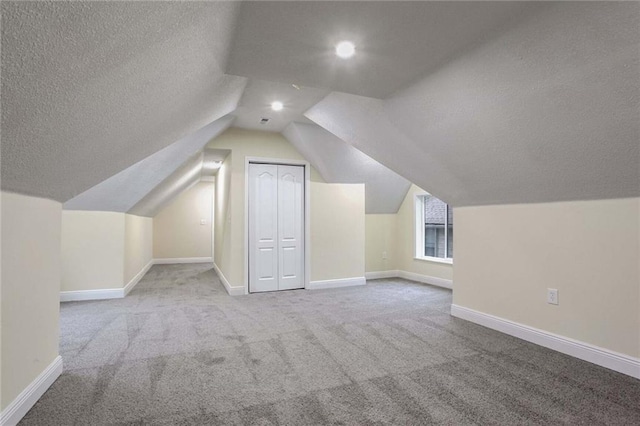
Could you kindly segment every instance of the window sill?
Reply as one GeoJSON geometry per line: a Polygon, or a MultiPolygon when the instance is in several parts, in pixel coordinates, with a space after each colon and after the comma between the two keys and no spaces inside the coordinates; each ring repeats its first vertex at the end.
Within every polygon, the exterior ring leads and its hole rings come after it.
{"type": "Polygon", "coordinates": [[[453,259],[449,258],[444,258],[430,257],[427,256],[423,257],[414,257],[414,260],[425,261],[427,262],[440,263],[446,264],[453,265],[453,259]]]}

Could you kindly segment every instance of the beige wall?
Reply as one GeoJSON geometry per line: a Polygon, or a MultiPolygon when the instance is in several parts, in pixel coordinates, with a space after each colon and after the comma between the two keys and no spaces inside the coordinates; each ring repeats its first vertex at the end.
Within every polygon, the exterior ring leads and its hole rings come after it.
{"type": "Polygon", "coordinates": [[[397,263],[397,214],[367,214],[365,217],[366,242],[365,251],[365,268],[366,272],[390,271],[398,269],[397,263]],[[386,252],[386,259],[382,256],[386,252]]]}
{"type": "Polygon", "coordinates": [[[178,258],[211,257],[212,247],[212,225],[214,182],[200,182],[180,195],[153,218],[153,254],[155,258],[178,258]],[[205,224],[201,225],[201,220],[205,220],[205,224]]]}
{"type": "MultiPolygon", "coordinates": [[[[245,244],[244,228],[245,214],[245,160],[247,156],[274,159],[304,160],[300,153],[280,134],[275,133],[244,130],[232,128],[208,144],[209,148],[228,149],[232,151],[218,173],[216,183],[215,228],[215,261],[233,287],[244,287],[244,266],[245,244]]],[[[312,184],[310,189],[311,209],[311,280],[318,280],[360,277],[364,275],[364,194],[362,185],[326,185],[315,169],[311,167],[310,174],[312,184]],[[346,196],[353,196],[353,200],[348,200],[346,196]]]]}
{"type": "Polygon", "coordinates": [[[214,222],[214,262],[220,269],[226,273],[231,270],[231,211],[230,195],[231,187],[231,178],[232,158],[233,154],[229,154],[221,166],[217,174],[215,183],[214,222]]]}
{"type": "Polygon", "coordinates": [[[331,184],[311,182],[311,235],[311,281],[358,277],[363,277],[365,270],[365,226],[364,215],[365,203],[364,184],[331,184]]]}
{"type": "MultiPolygon", "coordinates": [[[[218,217],[223,223],[215,228],[216,250],[215,256],[216,263],[232,286],[244,286],[244,254],[245,246],[244,225],[245,217],[244,213],[245,203],[245,160],[246,156],[276,159],[304,160],[300,153],[279,133],[255,131],[231,128],[208,144],[208,148],[221,149],[231,149],[231,153],[218,173],[216,189],[218,193],[216,196],[218,217]],[[220,216],[220,210],[224,211],[224,220],[220,216]]],[[[317,182],[323,180],[315,170],[311,167],[311,180],[317,182]]]]}
{"type": "MultiPolygon", "coordinates": [[[[395,215],[366,215],[366,272],[373,272],[395,270],[399,270],[447,280],[453,280],[453,265],[445,263],[415,259],[415,207],[414,202],[415,196],[427,192],[414,185],[412,185],[398,211],[395,215]],[[388,258],[385,262],[382,258],[382,251],[387,251],[388,258]]],[[[456,256],[454,244],[454,260],[456,256]]]]}
{"type": "Polygon", "coordinates": [[[640,357],[640,199],[630,199],[568,202],[522,205],[513,205],[455,208],[455,262],[456,266],[454,300],[455,304],[635,357],[640,357]],[[551,305],[546,302],[547,287],[559,289],[559,306],[551,305]]]}
{"type": "Polygon", "coordinates": [[[114,212],[72,211],[62,211],[62,239],[61,246],[62,272],[61,291],[70,291],[119,288],[123,288],[123,276],[125,256],[124,248],[125,222],[125,214],[114,212]]]}
{"type": "MultiPolygon", "coordinates": [[[[280,134],[231,128],[207,145],[211,148],[228,149],[232,151],[219,170],[216,182],[215,207],[215,262],[233,286],[244,286],[244,249],[245,157],[253,157],[304,160],[298,151],[280,134]]],[[[367,272],[399,269],[423,275],[450,280],[454,277],[452,265],[414,259],[414,194],[425,192],[413,185],[396,215],[362,215],[359,228],[365,233],[364,248],[358,249],[367,272]],[[382,251],[387,251],[387,260],[382,259],[382,251]]],[[[313,253],[325,251],[322,246],[316,250],[315,240],[322,236],[321,227],[325,226],[325,234],[331,234],[343,222],[352,223],[348,213],[342,209],[343,200],[335,199],[335,207],[331,207],[334,200],[326,199],[322,208],[314,199],[318,191],[331,191],[325,186],[312,184],[310,197],[312,202],[311,221],[313,226],[315,214],[323,215],[327,212],[333,212],[335,219],[318,222],[311,238],[312,280],[319,280],[362,276],[357,261],[352,271],[341,270],[340,259],[333,265],[313,253]],[[341,212],[346,218],[342,222],[335,212],[341,212]]],[[[342,237],[337,233],[333,246],[349,245],[347,234],[342,237]]],[[[311,182],[321,183],[323,178],[311,167],[311,182]]]]}
{"type": "Polygon", "coordinates": [[[149,218],[115,212],[79,211],[62,211],[62,233],[61,252],[62,270],[61,291],[74,291],[123,288],[152,260],[153,220],[149,218]]]}
{"type": "Polygon", "coordinates": [[[153,219],[151,218],[125,214],[125,221],[124,244],[124,285],[126,285],[152,261],[153,257],[153,219]]]}
{"type": "Polygon", "coordinates": [[[59,319],[59,297],[61,272],[60,259],[61,231],[61,204],[50,200],[2,192],[1,197],[1,335],[1,369],[2,373],[0,406],[3,411],[58,355],[59,319]]]}

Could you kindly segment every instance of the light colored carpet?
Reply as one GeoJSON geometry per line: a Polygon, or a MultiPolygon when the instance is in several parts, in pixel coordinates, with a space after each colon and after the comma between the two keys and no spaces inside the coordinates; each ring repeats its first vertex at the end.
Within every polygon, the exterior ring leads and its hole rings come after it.
{"type": "Polygon", "coordinates": [[[229,297],[209,265],[159,265],[155,265],[126,299],[61,304],[61,352],[66,370],[21,422],[25,425],[100,425],[104,424],[161,425],[250,424],[260,425],[351,424],[640,424],[640,381],[449,316],[451,291],[401,280],[377,280],[363,287],[314,291],[303,290],[229,297]]]}

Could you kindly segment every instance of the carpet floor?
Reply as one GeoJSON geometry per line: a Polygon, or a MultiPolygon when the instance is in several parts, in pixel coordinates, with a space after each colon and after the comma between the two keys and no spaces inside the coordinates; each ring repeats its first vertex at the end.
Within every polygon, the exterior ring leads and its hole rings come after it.
{"type": "Polygon", "coordinates": [[[367,286],[313,291],[302,290],[229,297],[210,265],[155,265],[125,299],[61,304],[61,351],[65,371],[23,419],[22,425],[201,425],[234,424],[270,425],[443,424],[459,425],[564,424],[640,424],[640,381],[450,316],[451,291],[398,279],[370,281],[367,286]]]}

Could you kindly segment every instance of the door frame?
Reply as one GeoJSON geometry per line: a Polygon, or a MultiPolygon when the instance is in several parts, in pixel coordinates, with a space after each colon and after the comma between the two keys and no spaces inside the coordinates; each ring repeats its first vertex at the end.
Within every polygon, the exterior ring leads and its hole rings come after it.
{"type": "Polygon", "coordinates": [[[244,268],[243,272],[244,280],[244,294],[249,294],[249,164],[253,163],[296,166],[300,166],[304,167],[304,215],[303,213],[304,221],[304,287],[305,289],[309,287],[310,277],[310,265],[311,261],[310,252],[310,163],[304,160],[299,160],[246,156],[245,159],[245,170],[244,177],[245,181],[244,190],[244,268]]]}

